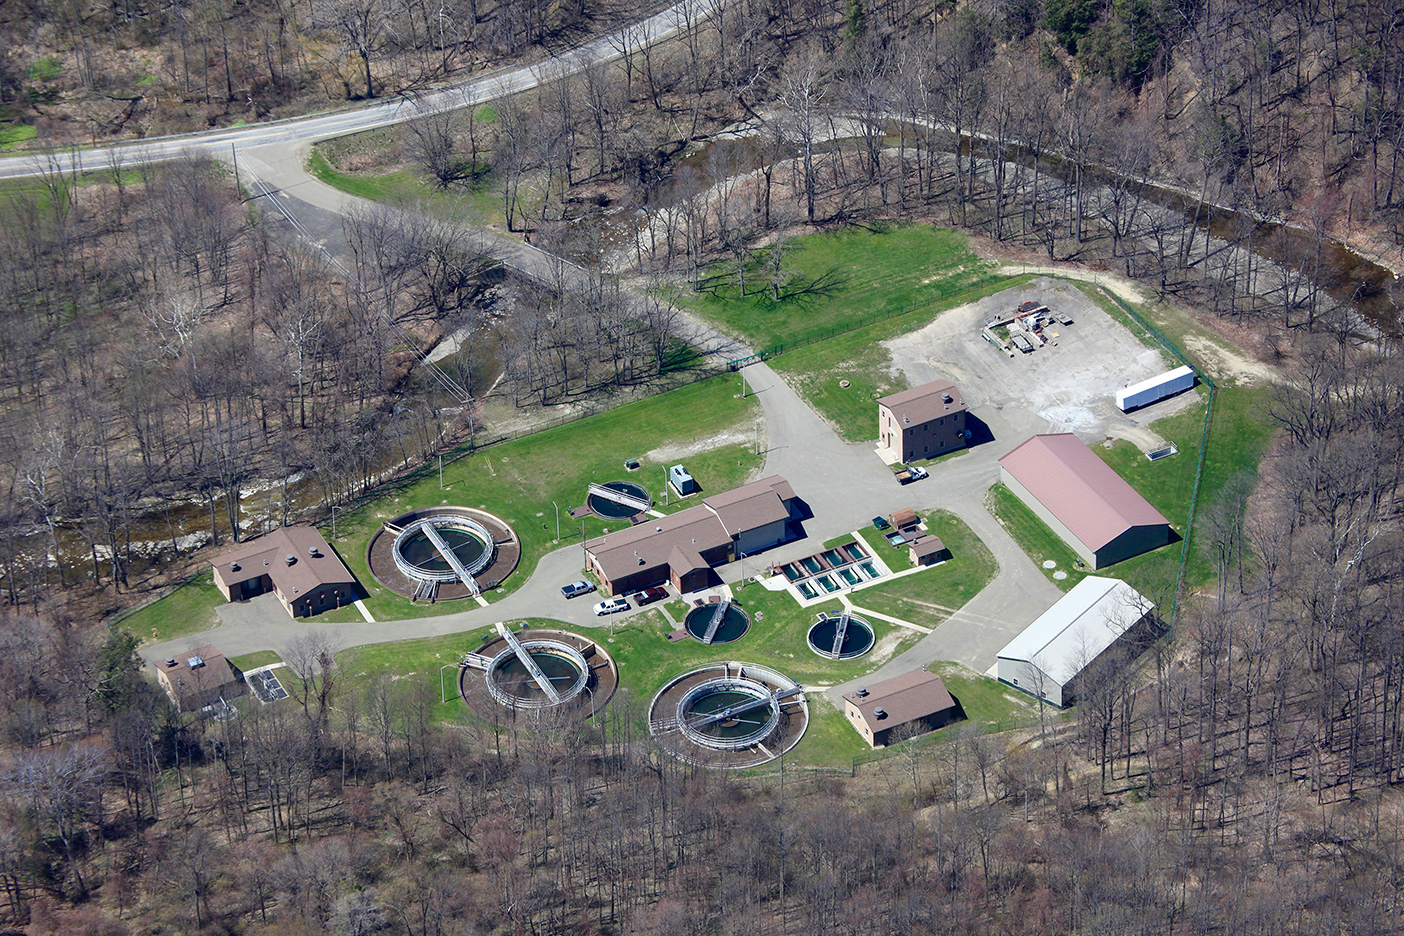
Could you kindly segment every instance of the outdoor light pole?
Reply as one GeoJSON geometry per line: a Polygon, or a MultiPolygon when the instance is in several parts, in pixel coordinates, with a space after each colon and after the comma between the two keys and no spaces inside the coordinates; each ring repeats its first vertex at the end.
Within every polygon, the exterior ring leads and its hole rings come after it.
{"type": "Polygon", "coordinates": [[[553,500],[553,507],[555,508],[556,530],[556,542],[559,542],[560,536],[559,508],[556,502],[553,500]]]}
{"type": "Polygon", "coordinates": [[[438,456],[439,478],[440,489],[442,490],[444,486],[443,481],[443,457],[441,453],[438,456]]]}

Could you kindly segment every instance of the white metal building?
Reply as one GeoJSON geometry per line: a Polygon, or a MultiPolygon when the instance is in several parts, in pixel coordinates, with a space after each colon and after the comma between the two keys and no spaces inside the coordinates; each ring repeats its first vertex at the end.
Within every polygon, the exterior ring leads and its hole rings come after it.
{"type": "Polygon", "coordinates": [[[1119,580],[1088,575],[997,654],[997,679],[1037,697],[1041,693],[1044,699],[1062,708],[1075,702],[1075,679],[1097,658],[1118,642],[1143,640],[1155,635],[1158,626],[1152,614],[1153,604],[1129,585],[1119,580]]]}

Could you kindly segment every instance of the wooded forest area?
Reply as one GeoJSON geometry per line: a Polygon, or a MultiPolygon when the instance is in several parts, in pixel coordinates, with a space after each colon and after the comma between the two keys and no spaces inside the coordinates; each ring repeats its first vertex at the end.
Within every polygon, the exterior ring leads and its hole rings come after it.
{"type": "MultiPolygon", "coordinates": [[[[281,234],[212,160],[120,167],[93,181],[50,170],[0,195],[0,751],[0,916],[7,931],[31,933],[596,934],[1375,933],[1400,930],[1404,881],[1404,645],[1398,493],[1404,454],[1404,381],[1395,277],[1404,237],[1403,5],[1396,0],[941,0],[717,0],[664,45],[617,45],[618,58],[484,108],[422,115],[363,158],[373,168],[412,166],[430,190],[493,205],[488,223],[584,268],[551,284],[504,273],[476,214],[430,202],[372,206],[344,218],[344,248],[325,253],[281,234]],[[649,387],[688,362],[678,311],[658,300],[663,288],[783,290],[786,242],[794,233],[911,219],[958,227],[996,256],[1110,269],[1186,306],[1278,369],[1264,409],[1275,435],[1266,460],[1199,507],[1194,547],[1214,567],[1214,584],[1185,597],[1171,634],[1138,660],[1101,659],[1071,715],[995,734],[966,727],[848,771],[779,767],[736,776],[679,763],[648,740],[642,701],[623,691],[597,721],[443,719],[432,681],[379,679],[350,685],[357,652],[312,629],[292,647],[295,699],[221,722],[178,714],[141,671],[137,638],[98,613],[131,601],[132,580],[190,569],[204,548],[344,503],[479,432],[489,395],[524,413],[649,387]],[[450,335],[471,336],[472,351],[423,368],[425,351],[450,335]],[[179,537],[175,521],[198,516],[201,536],[179,537]]],[[[0,11],[0,116],[18,146],[64,146],[281,117],[351,100],[407,95],[516,60],[543,59],[640,12],[581,2],[357,0],[91,4],[32,0],[0,11]]]]}

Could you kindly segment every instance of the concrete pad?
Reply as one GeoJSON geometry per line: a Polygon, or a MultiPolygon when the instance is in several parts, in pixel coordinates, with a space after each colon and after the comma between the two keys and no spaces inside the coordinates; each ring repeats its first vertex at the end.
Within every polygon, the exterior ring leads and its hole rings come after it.
{"type": "Polygon", "coordinates": [[[1163,351],[1148,346],[1069,283],[1043,277],[942,314],[926,328],[883,342],[912,386],[945,377],[956,382],[973,410],[983,406],[1023,410],[1044,424],[1038,431],[1071,431],[1090,441],[1107,437],[1127,438],[1143,447],[1152,447],[1160,441],[1145,429],[1149,422],[1197,399],[1194,394],[1182,395],[1168,407],[1152,407],[1128,416],[1115,408],[1114,393],[1123,387],[1169,370],[1174,364],[1163,351]],[[1069,315],[1074,324],[1056,327],[1060,337],[1029,353],[1006,357],[979,334],[987,319],[1009,313],[1022,302],[1032,300],[1069,315]]]}

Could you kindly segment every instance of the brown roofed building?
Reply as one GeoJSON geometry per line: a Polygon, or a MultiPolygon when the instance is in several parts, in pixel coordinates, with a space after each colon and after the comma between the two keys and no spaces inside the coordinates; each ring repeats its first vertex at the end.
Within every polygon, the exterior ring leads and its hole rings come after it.
{"type": "Polygon", "coordinates": [[[899,531],[906,531],[919,525],[920,519],[916,512],[913,508],[902,508],[890,514],[888,518],[892,527],[899,531]]]}
{"type": "Polygon", "coordinates": [[[914,734],[937,729],[956,720],[961,714],[960,709],[940,678],[924,670],[916,670],[844,695],[844,712],[855,728],[874,749],[892,742],[892,731],[911,724],[914,734]]]}
{"type": "Polygon", "coordinates": [[[950,551],[939,537],[927,534],[923,534],[908,542],[910,559],[913,565],[922,566],[929,565],[951,558],[950,551]]]}
{"type": "Polygon", "coordinates": [[[207,705],[241,695],[244,689],[244,684],[219,650],[211,645],[205,645],[184,656],[154,663],[157,680],[179,712],[197,711],[207,705]]]}
{"type": "Polygon", "coordinates": [[[709,498],[697,506],[666,517],[652,518],[641,524],[591,540],[585,545],[590,568],[602,581],[605,592],[617,596],[670,581],[681,593],[706,587],[711,581],[711,569],[743,554],[748,555],[785,541],[796,494],[784,478],[773,476],[709,498]]]}
{"type": "Polygon", "coordinates": [[[958,388],[949,381],[939,380],[877,399],[878,411],[879,445],[894,452],[901,462],[931,458],[967,445],[966,426],[966,405],[958,388]]]}
{"type": "Polygon", "coordinates": [[[229,601],[241,600],[272,591],[292,617],[308,616],[353,602],[357,598],[356,580],[315,528],[307,526],[281,528],[242,544],[212,560],[215,583],[229,601]]]}
{"type": "Polygon", "coordinates": [[[1036,435],[1000,459],[1002,481],[1096,570],[1170,543],[1170,524],[1153,506],[1073,434],[1036,435]]]}

